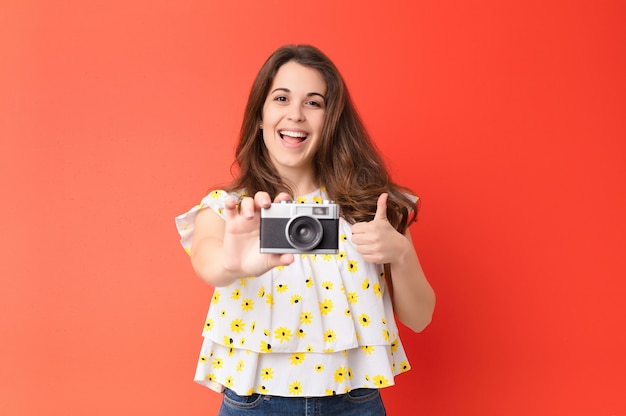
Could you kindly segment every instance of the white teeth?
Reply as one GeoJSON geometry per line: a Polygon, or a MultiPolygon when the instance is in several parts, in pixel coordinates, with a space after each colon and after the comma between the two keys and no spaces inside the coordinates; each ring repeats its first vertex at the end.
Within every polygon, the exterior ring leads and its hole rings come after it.
{"type": "Polygon", "coordinates": [[[279,134],[281,134],[283,136],[288,136],[296,138],[305,138],[308,136],[307,134],[303,132],[287,131],[280,131],[279,134]]]}

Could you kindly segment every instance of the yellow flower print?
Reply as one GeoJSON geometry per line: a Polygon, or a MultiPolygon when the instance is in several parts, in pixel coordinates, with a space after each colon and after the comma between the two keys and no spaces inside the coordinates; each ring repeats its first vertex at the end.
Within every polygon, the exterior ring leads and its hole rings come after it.
{"type": "Polygon", "coordinates": [[[241,307],[243,312],[249,311],[253,309],[254,303],[252,300],[252,299],[247,298],[242,301],[242,303],[241,307]]]}
{"type": "Polygon", "coordinates": [[[245,346],[246,342],[246,340],[243,336],[240,340],[239,344],[241,345],[239,346],[243,346],[241,347],[245,346]]]}
{"type": "Polygon", "coordinates": [[[345,367],[341,366],[336,370],[334,375],[334,379],[336,383],[342,383],[345,381],[347,372],[345,367]]]}
{"type": "Polygon", "coordinates": [[[301,204],[307,203],[306,202],[306,198],[304,197],[300,197],[296,199],[296,203],[301,204]]]}
{"type": "Polygon", "coordinates": [[[381,319],[383,324],[386,325],[387,325],[386,319],[384,317],[381,319]]]}
{"type": "Polygon", "coordinates": [[[215,358],[212,363],[212,366],[217,369],[221,369],[223,365],[223,360],[220,358],[215,358]]]}
{"type": "Polygon", "coordinates": [[[240,290],[238,289],[236,289],[232,292],[231,297],[232,299],[237,300],[240,298],[240,290]]]}
{"type": "Polygon", "coordinates": [[[265,381],[270,380],[273,378],[274,372],[272,368],[270,367],[266,367],[261,369],[261,379],[265,381]]]}
{"type": "Polygon", "coordinates": [[[373,378],[375,386],[379,388],[381,387],[385,387],[389,386],[389,382],[384,376],[380,375],[377,375],[373,378]]]}
{"type": "Polygon", "coordinates": [[[260,343],[260,348],[259,348],[262,353],[270,353],[271,351],[271,344],[267,343],[267,342],[262,340],[260,343]]]}
{"type": "Polygon", "coordinates": [[[341,261],[346,258],[346,253],[343,251],[339,251],[336,255],[337,260],[341,261]]]}
{"type": "Polygon", "coordinates": [[[310,353],[314,351],[313,347],[311,345],[307,345],[307,348],[306,346],[305,351],[310,353]]]}
{"type": "Polygon", "coordinates": [[[322,364],[318,364],[314,367],[316,372],[322,372],[324,370],[324,366],[322,364]]]}
{"type": "Polygon", "coordinates": [[[333,283],[329,281],[325,281],[322,283],[322,287],[327,290],[332,290],[333,288],[333,283]]]}
{"type": "Polygon", "coordinates": [[[280,340],[281,345],[283,342],[289,342],[290,339],[292,335],[292,331],[285,327],[278,327],[274,332],[275,337],[279,340],[280,340]]]}
{"type": "Polygon", "coordinates": [[[361,347],[365,355],[371,355],[375,350],[376,349],[372,346],[364,346],[362,347],[361,347]]]}
{"type": "Polygon", "coordinates": [[[325,342],[334,342],[336,339],[336,334],[333,330],[329,329],[326,331],[325,332],[324,337],[325,342]]]}
{"type": "Polygon", "coordinates": [[[311,312],[302,312],[300,318],[300,322],[303,324],[309,324],[312,322],[312,318],[313,316],[311,312]]]}
{"type": "Polygon", "coordinates": [[[265,296],[265,289],[263,285],[259,290],[258,295],[259,298],[261,298],[265,296]]]}
{"type": "Polygon", "coordinates": [[[279,271],[283,270],[285,266],[279,265],[281,266],[277,266],[276,265],[275,270],[279,271]]]}
{"type": "Polygon", "coordinates": [[[256,326],[256,321],[253,321],[251,324],[250,328],[250,332],[253,333],[254,333],[256,326]]]}
{"type": "Polygon", "coordinates": [[[232,387],[234,383],[233,380],[232,376],[227,376],[229,377],[226,377],[224,385],[227,387],[232,387]]]}
{"type": "Polygon", "coordinates": [[[347,235],[344,233],[343,232],[340,236],[340,241],[343,242],[347,242],[348,240],[347,235]]]}
{"type": "Polygon", "coordinates": [[[361,286],[363,290],[367,290],[370,286],[369,280],[366,278],[365,278],[362,283],[361,286]]]}
{"type": "Polygon", "coordinates": [[[322,254],[322,259],[327,262],[331,261],[333,257],[333,255],[331,254],[322,254]]]}
{"type": "Polygon", "coordinates": [[[350,304],[353,304],[358,302],[358,296],[356,292],[349,292],[347,295],[347,299],[350,304]]]}
{"type": "Polygon", "coordinates": [[[302,296],[298,295],[293,295],[290,300],[292,304],[296,304],[300,302],[302,300],[302,296]]]}
{"type": "Polygon", "coordinates": [[[320,310],[322,314],[322,315],[326,315],[331,312],[333,308],[333,304],[332,300],[327,298],[322,301],[324,302],[319,302],[320,310]]]}
{"type": "Polygon", "coordinates": [[[210,193],[211,198],[215,199],[219,199],[220,195],[224,192],[221,190],[215,190],[210,193]]]}
{"type": "Polygon", "coordinates": [[[368,315],[366,314],[361,314],[359,317],[359,322],[363,327],[367,327],[370,323],[370,319],[368,315]]]}
{"type": "Polygon", "coordinates": [[[356,261],[352,260],[349,260],[347,266],[349,272],[356,272],[358,269],[358,265],[356,261]]]}
{"type": "Polygon", "coordinates": [[[225,310],[221,310],[220,312],[220,316],[222,317],[226,317],[227,313],[227,311],[225,310]]]}
{"type": "Polygon", "coordinates": [[[325,349],[321,352],[328,354],[336,352],[333,350],[335,349],[329,348],[325,349]]]}
{"type": "Polygon", "coordinates": [[[206,364],[207,362],[207,357],[203,355],[202,354],[199,358],[199,362],[203,364],[206,364]]]}
{"type": "Polygon", "coordinates": [[[313,279],[310,277],[308,277],[305,281],[306,287],[309,288],[313,286],[313,279]]]}
{"type": "Polygon", "coordinates": [[[235,319],[231,321],[230,328],[232,332],[238,333],[244,330],[245,326],[245,323],[240,319],[235,319]]]}
{"type": "Polygon", "coordinates": [[[212,330],[214,326],[214,322],[213,320],[214,319],[208,318],[205,323],[204,327],[204,331],[210,331],[212,330]]]}
{"type": "Polygon", "coordinates": [[[268,389],[263,385],[259,385],[258,390],[259,393],[262,394],[266,394],[268,393],[268,389]]]}
{"type": "Polygon", "coordinates": [[[409,370],[410,368],[410,366],[408,362],[407,361],[403,361],[400,365],[400,370],[401,372],[405,372],[409,370]]]}
{"type": "Polygon", "coordinates": [[[380,298],[382,294],[381,287],[379,283],[375,283],[373,287],[374,291],[375,294],[380,298]]]}
{"type": "Polygon", "coordinates": [[[306,334],[302,328],[301,328],[297,330],[296,336],[299,338],[303,338],[307,335],[306,334]]]}
{"type": "Polygon", "coordinates": [[[273,299],[273,295],[270,293],[268,293],[266,297],[266,302],[270,307],[270,308],[275,304],[273,299]]]}
{"type": "Polygon", "coordinates": [[[305,359],[305,355],[301,353],[293,353],[289,358],[290,363],[292,366],[296,366],[302,364],[305,359]]]}
{"type": "Polygon", "coordinates": [[[288,289],[288,285],[286,284],[280,284],[276,286],[276,290],[278,293],[282,293],[286,291],[288,289]]]}
{"type": "Polygon", "coordinates": [[[370,379],[370,378],[368,374],[366,374],[365,377],[366,381],[368,381],[369,383],[370,379]]]}
{"type": "Polygon", "coordinates": [[[230,337],[226,335],[226,336],[223,337],[223,345],[228,346],[232,346],[234,342],[234,340],[230,337]]]}
{"type": "Polygon", "coordinates": [[[250,395],[254,394],[254,388],[250,388],[247,392],[246,395],[248,396],[252,396],[250,395]]]}
{"type": "Polygon", "coordinates": [[[289,385],[289,392],[293,395],[298,395],[302,393],[302,386],[300,382],[299,381],[295,381],[289,385]]]}
{"type": "Polygon", "coordinates": [[[347,316],[351,316],[351,312],[349,308],[346,308],[344,312],[345,315],[347,316]]]}
{"type": "Polygon", "coordinates": [[[323,203],[323,199],[322,198],[318,196],[314,196],[313,199],[314,203],[319,204],[323,203]]]}
{"type": "Polygon", "coordinates": [[[206,374],[205,379],[208,381],[215,381],[216,377],[215,374],[212,373],[207,375],[206,374]]]}
{"type": "Polygon", "coordinates": [[[326,389],[325,394],[327,396],[332,396],[336,394],[335,391],[328,389],[326,389]]]}
{"type": "Polygon", "coordinates": [[[394,339],[391,344],[390,346],[390,350],[392,354],[398,349],[398,340],[396,339],[394,339]]]}
{"type": "Polygon", "coordinates": [[[323,185],[320,187],[321,192],[326,193],[327,191],[326,187],[323,185]]]}
{"type": "Polygon", "coordinates": [[[390,341],[390,338],[389,333],[387,329],[383,329],[383,337],[386,341],[390,341]]]}
{"type": "Polygon", "coordinates": [[[270,334],[270,333],[269,329],[264,329],[263,332],[265,336],[269,336],[270,334]]]}
{"type": "Polygon", "coordinates": [[[218,290],[215,290],[212,297],[212,302],[213,304],[217,304],[219,301],[221,294],[218,290]]]}
{"type": "Polygon", "coordinates": [[[240,286],[242,287],[246,287],[247,283],[247,279],[245,278],[241,278],[240,281],[240,286]]]}

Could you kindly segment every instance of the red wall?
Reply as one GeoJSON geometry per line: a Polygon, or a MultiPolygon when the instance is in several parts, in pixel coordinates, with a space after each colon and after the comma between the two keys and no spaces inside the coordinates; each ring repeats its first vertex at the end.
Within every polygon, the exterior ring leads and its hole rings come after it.
{"type": "Polygon", "coordinates": [[[211,289],[196,279],[178,241],[172,218],[197,203],[211,185],[226,180],[246,96],[256,70],[270,52],[283,43],[313,43],[326,51],[342,70],[364,119],[389,162],[396,180],[415,189],[424,201],[420,222],[411,229],[424,266],[439,298],[433,324],[422,334],[403,333],[414,369],[384,393],[390,415],[406,415],[408,402],[423,415],[626,415],[626,76],[626,3],[619,1],[395,1],[377,2],[320,0],[315,2],[117,0],[111,1],[3,1],[0,5],[0,257],[0,415],[207,415],[217,409],[219,396],[191,382],[211,289]]]}

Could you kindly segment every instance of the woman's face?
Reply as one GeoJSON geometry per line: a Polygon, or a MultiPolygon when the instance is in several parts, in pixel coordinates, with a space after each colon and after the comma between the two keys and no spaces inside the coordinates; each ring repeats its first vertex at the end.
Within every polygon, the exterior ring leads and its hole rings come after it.
{"type": "Polygon", "coordinates": [[[262,119],[263,138],[271,160],[280,175],[286,177],[305,172],[310,173],[313,169],[312,161],[321,139],[320,135],[324,121],[326,104],[325,97],[327,86],[320,72],[315,69],[303,66],[291,60],[279,68],[263,106],[262,119]]]}

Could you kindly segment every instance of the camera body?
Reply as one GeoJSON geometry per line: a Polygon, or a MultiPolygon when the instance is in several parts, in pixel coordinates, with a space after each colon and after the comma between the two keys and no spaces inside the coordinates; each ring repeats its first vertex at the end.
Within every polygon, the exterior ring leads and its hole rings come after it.
{"type": "Polygon", "coordinates": [[[338,252],[339,240],[339,206],[326,200],[321,204],[303,204],[284,201],[279,203],[274,203],[268,208],[264,208],[261,212],[260,235],[260,252],[265,253],[273,253],[334,254],[338,252]]]}

